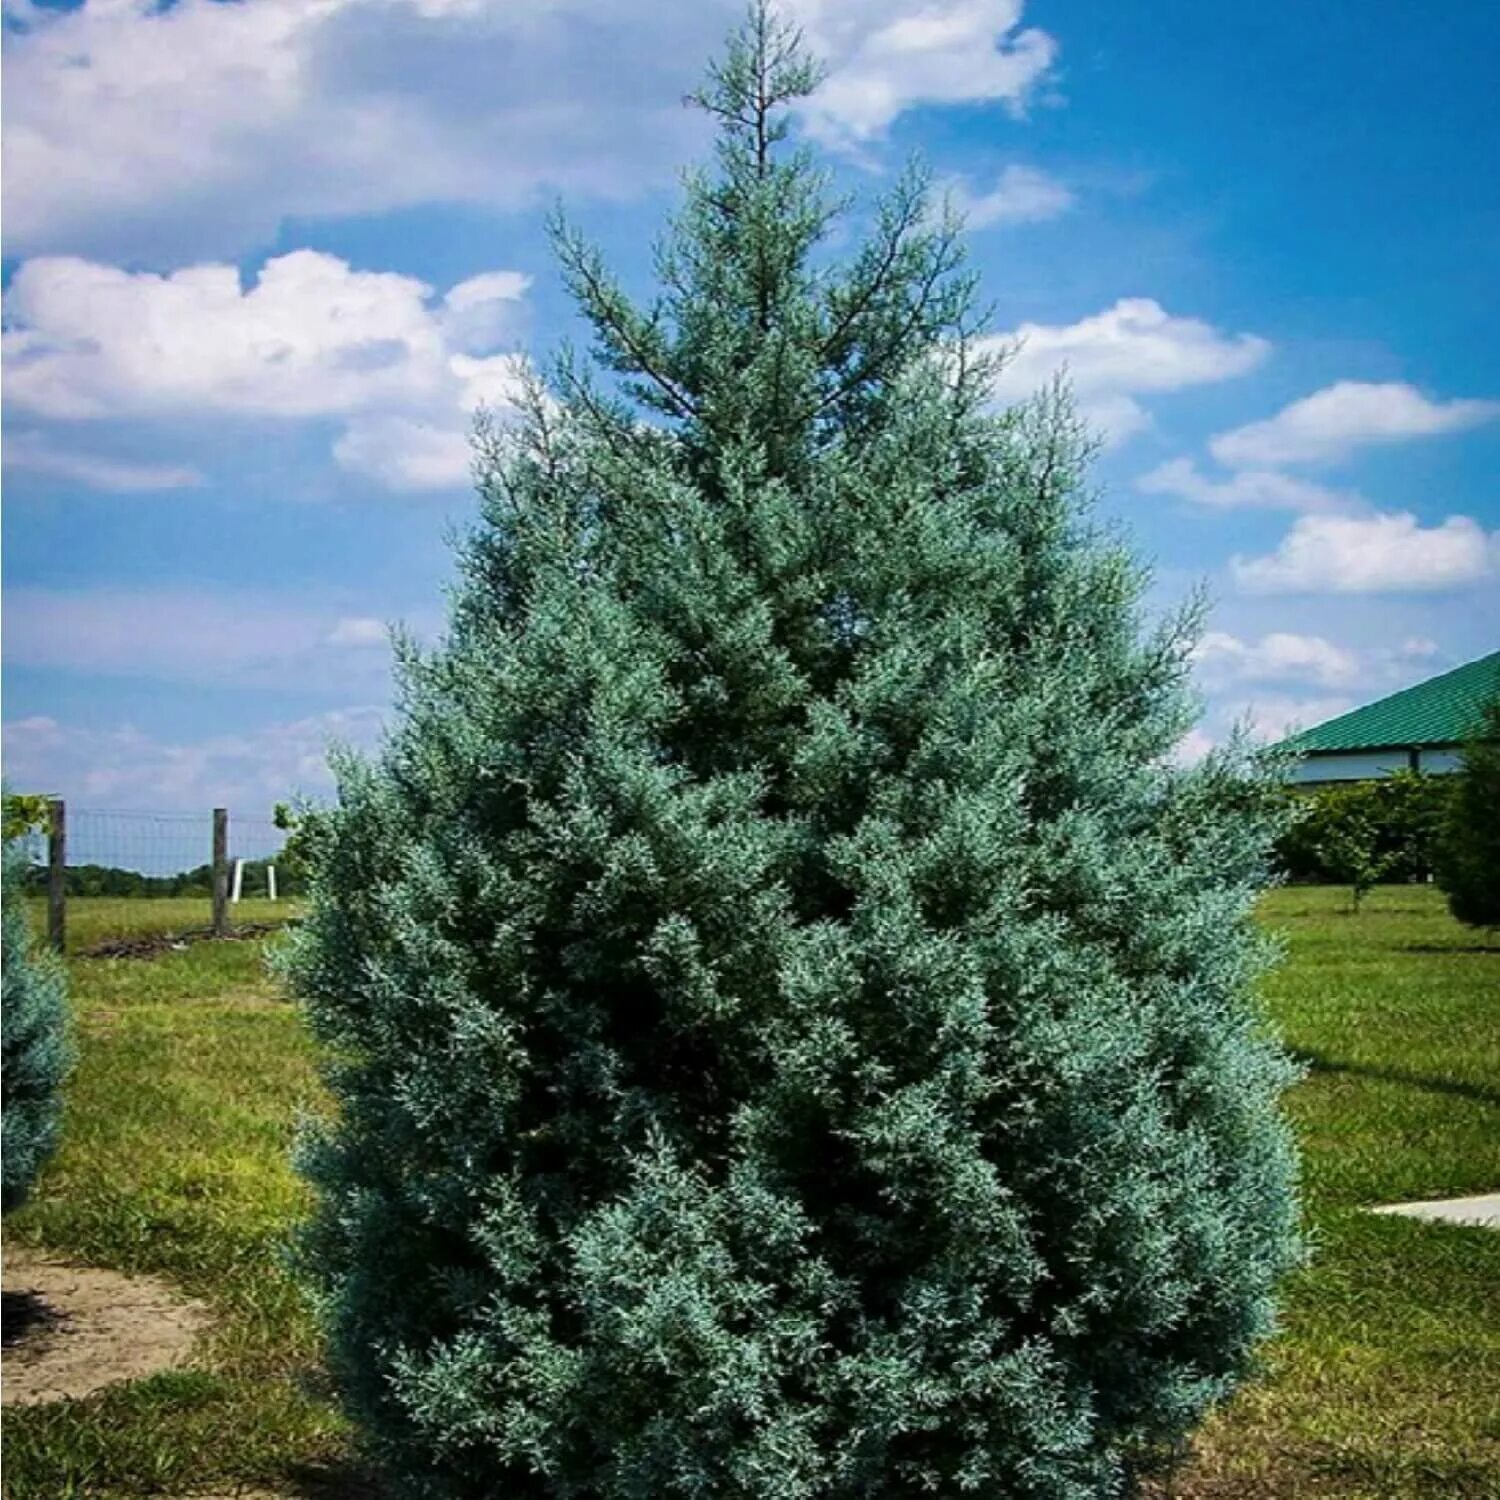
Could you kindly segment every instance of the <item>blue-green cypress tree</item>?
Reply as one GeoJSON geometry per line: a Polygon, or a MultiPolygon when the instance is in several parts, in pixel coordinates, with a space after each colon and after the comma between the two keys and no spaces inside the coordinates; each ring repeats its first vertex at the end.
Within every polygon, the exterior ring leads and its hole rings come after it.
{"type": "Polygon", "coordinates": [[[336,1377],[371,1452],[410,1496],[779,1499],[973,1494],[1077,1499],[1126,1493],[1136,1469],[1231,1389],[1272,1317],[1272,1287],[1295,1253],[1292,1153],[1274,1103],[1289,1073],[1248,999],[1265,954],[1248,921],[1281,801],[1270,774],[1227,754],[1181,770],[1169,754],[1194,715],[1185,673],[1191,622],[1145,628],[1142,568],[1087,515],[1085,442],[1060,393],[994,413],[957,232],[910,175],[881,204],[865,244],[841,262],[827,248],[840,211],[809,154],[787,144],[786,106],[817,82],[793,37],[761,7],[713,70],[699,100],[719,121],[716,164],[696,177],[658,259],[660,300],[640,310],[565,225],[556,236],[567,279],[598,336],[594,367],[563,360],[517,430],[481,439],[481,519],[464,546],[447,639],[432,653],[403,648],[398,720],[378,758],[339,760],[340,805],[312,826],[313,907],[288,964],[328,1053],[338,1115],[304,1154],[319,1203],[301,1250],[323,1302],[336,1377]]]}
{"type": "Polygon", "coordinates": [[[1478,927],[1500,927],[1500,696],[1486,704],[1477,734],[1465,745],[1460,774],[1454,777],[1446,823],[1439,842],[1436,879],[1448,898],[1450,911],[1457,920],[1478,927]]]}
{"type": "Polygon", "coordinates": [[[28,859],[24,838],[13,838],[5,842],[3,874],[0,878],[0,946],[2,953],[0,1036],[0,1193],[6,1215],[25,1201],[39,1171],[56,1147],[61,1111],[61,1090],[70,1061],[64,977],[60,962],[33,944],[25,908],[25,877],[28,859]]]}

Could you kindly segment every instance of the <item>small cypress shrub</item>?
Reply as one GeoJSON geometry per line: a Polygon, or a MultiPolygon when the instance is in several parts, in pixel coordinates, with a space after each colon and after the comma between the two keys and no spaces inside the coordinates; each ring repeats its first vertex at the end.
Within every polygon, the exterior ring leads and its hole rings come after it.
{"type": "Polygon", "coordinates": [[[60,1121],[62,1087],[70,1061],[64,975],[58,960],[32,943],[25,908],[25,876],[28,858],[23,839],[11,839],[4,846],[3,882],[0,886],[0,942],[3,946],[3,1013],[0,1017],[0,1133],[3,1137],[3,1212],[7,1214],[24,1203],[39,1171],[55,1149],[60,1121]]]}
{"type": "Polygon", "coordinates": [[[1479,734],[1465,747],[1461,772],[1455,777],[1449,813],[1440,847],[1436,879],[1447,896],[1451,913],[1457,920],[1473,926],[1500,927],[1500,697],[1488,704],[1479,734]]]}
{"type": "Polygon", "coordinates": [[[995,414],[956,226],[933,212],[919,176],[903,178],[845,263],[823,253],[839,212],[809,154],[786,146],[786,106],[817,83],[794,38],[760,7],[711,73],[700,101],[720,123],[716,169],[695,176],[661,258],[662,301],[640,312],[566,226],[556,241],[607,378],[564,358],[519,432],[480,434],[481,519],[465,544],[447,641],[433,653],[402,649],[400,715],[377,759],[338,756],[339,806],[306,823],[312,903],[287,963],[327,1052],[337,1115],[303,1150],[318,1204],[299,1251],[321,1302],[339,1387],[371,1453],[410,1496],[790,1500],[972,1493],[1082,1500],[1115,1495],[1234,1385],[1272,1319],[1272,1287],[1296,1253],[1292,1149],[1274,1103],[1290,1072],[1248,1000],[1267,953],[1248,920],[1283,803],[1274,774],[1232,751],[1177,769],[1170,752],[1195,715],[1187,679],[1191,621],[1143,627],[1144,571],[1086,512],[1086,443],[1061,393],[995,414]]]}

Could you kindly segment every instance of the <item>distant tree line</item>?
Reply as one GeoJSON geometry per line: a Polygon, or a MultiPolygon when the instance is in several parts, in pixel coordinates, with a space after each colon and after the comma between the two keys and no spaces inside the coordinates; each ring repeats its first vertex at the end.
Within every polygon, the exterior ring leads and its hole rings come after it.
{"type": "MultiPolygon", "coordinates": [[[[75,897],[157,898],[212,898],[212,865],[205,863],[194,868],[166,875],[147,875],[138,871],[96,864],[70,865],[65,872],[65,894],[75,897]]],[[[267,866],[276,867],[278,897],[302,895],[300,872],[294,860],[284,864],[279,858],[245,861],[242,888],[245,897],[262,897],[267,893],[267,866]]],[[[32,864],[24,877],[29,890],[45,890],[49,876],[45,865],[32,864]]]]}

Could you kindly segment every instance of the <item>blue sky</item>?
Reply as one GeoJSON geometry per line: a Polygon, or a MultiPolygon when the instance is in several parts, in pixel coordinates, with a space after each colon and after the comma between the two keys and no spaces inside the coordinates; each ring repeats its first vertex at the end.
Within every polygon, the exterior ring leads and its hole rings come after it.
{"type": "MultiPolygon", "coordinates": [[[[704,151],[705,123],[678,103],[738,7],[706,0],[623,7],[605,0],[92,0],[81,6],[8,6],[5,69],[4,719],[8,777],[93,808],[263,808],[292,791],[322,792],[327,738],[373,739],[390,697],[382,621],[440,630],[451,532],[469,513],[463,434],[476,401],[504,406],[518,359],[578,336],[541,225],[559,200],[639,291],[649,288],[649,241],[673,203],[677,169],[704,151]]],[[[1500,298],[1493,59],[1500,54],[1500,7],[1470,4],[1429,12],[1366,0],[1214,6],[1171,0],[1144,7],[1059,0],[791,0],[830,73],[798,124],[866,203],[917,152],[964,205],[997,336],[1023,340],[995,398],[1018,398],[1063,365],[1102,436],[1101,503],[1155,563],[1161,604],[1204,582],[1216,601],[1197,664],[1207,711],[1185,754],[1223,737],[1237,717],[1274,736],[1493,649],[1500,643],[1500,298]]]]}

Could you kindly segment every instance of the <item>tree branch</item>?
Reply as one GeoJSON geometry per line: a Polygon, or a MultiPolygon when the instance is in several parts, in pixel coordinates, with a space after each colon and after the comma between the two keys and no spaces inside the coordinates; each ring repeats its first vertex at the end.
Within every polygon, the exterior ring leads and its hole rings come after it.
{"type": "Polygon", "coordinates": [[[560,227],[555,237],[564,267],[579,283],[582,301],[590,308],[597,325],[612,338],[628,357],[636,372],[647,378],[662,393],[671,411],[685,420],[698,420],[699,412],[692,400],[668,377],[656,368],[640,342],[613,306],[620,299],[617,290],[607,284],[591,263],[593,256],[560,227]]]}

